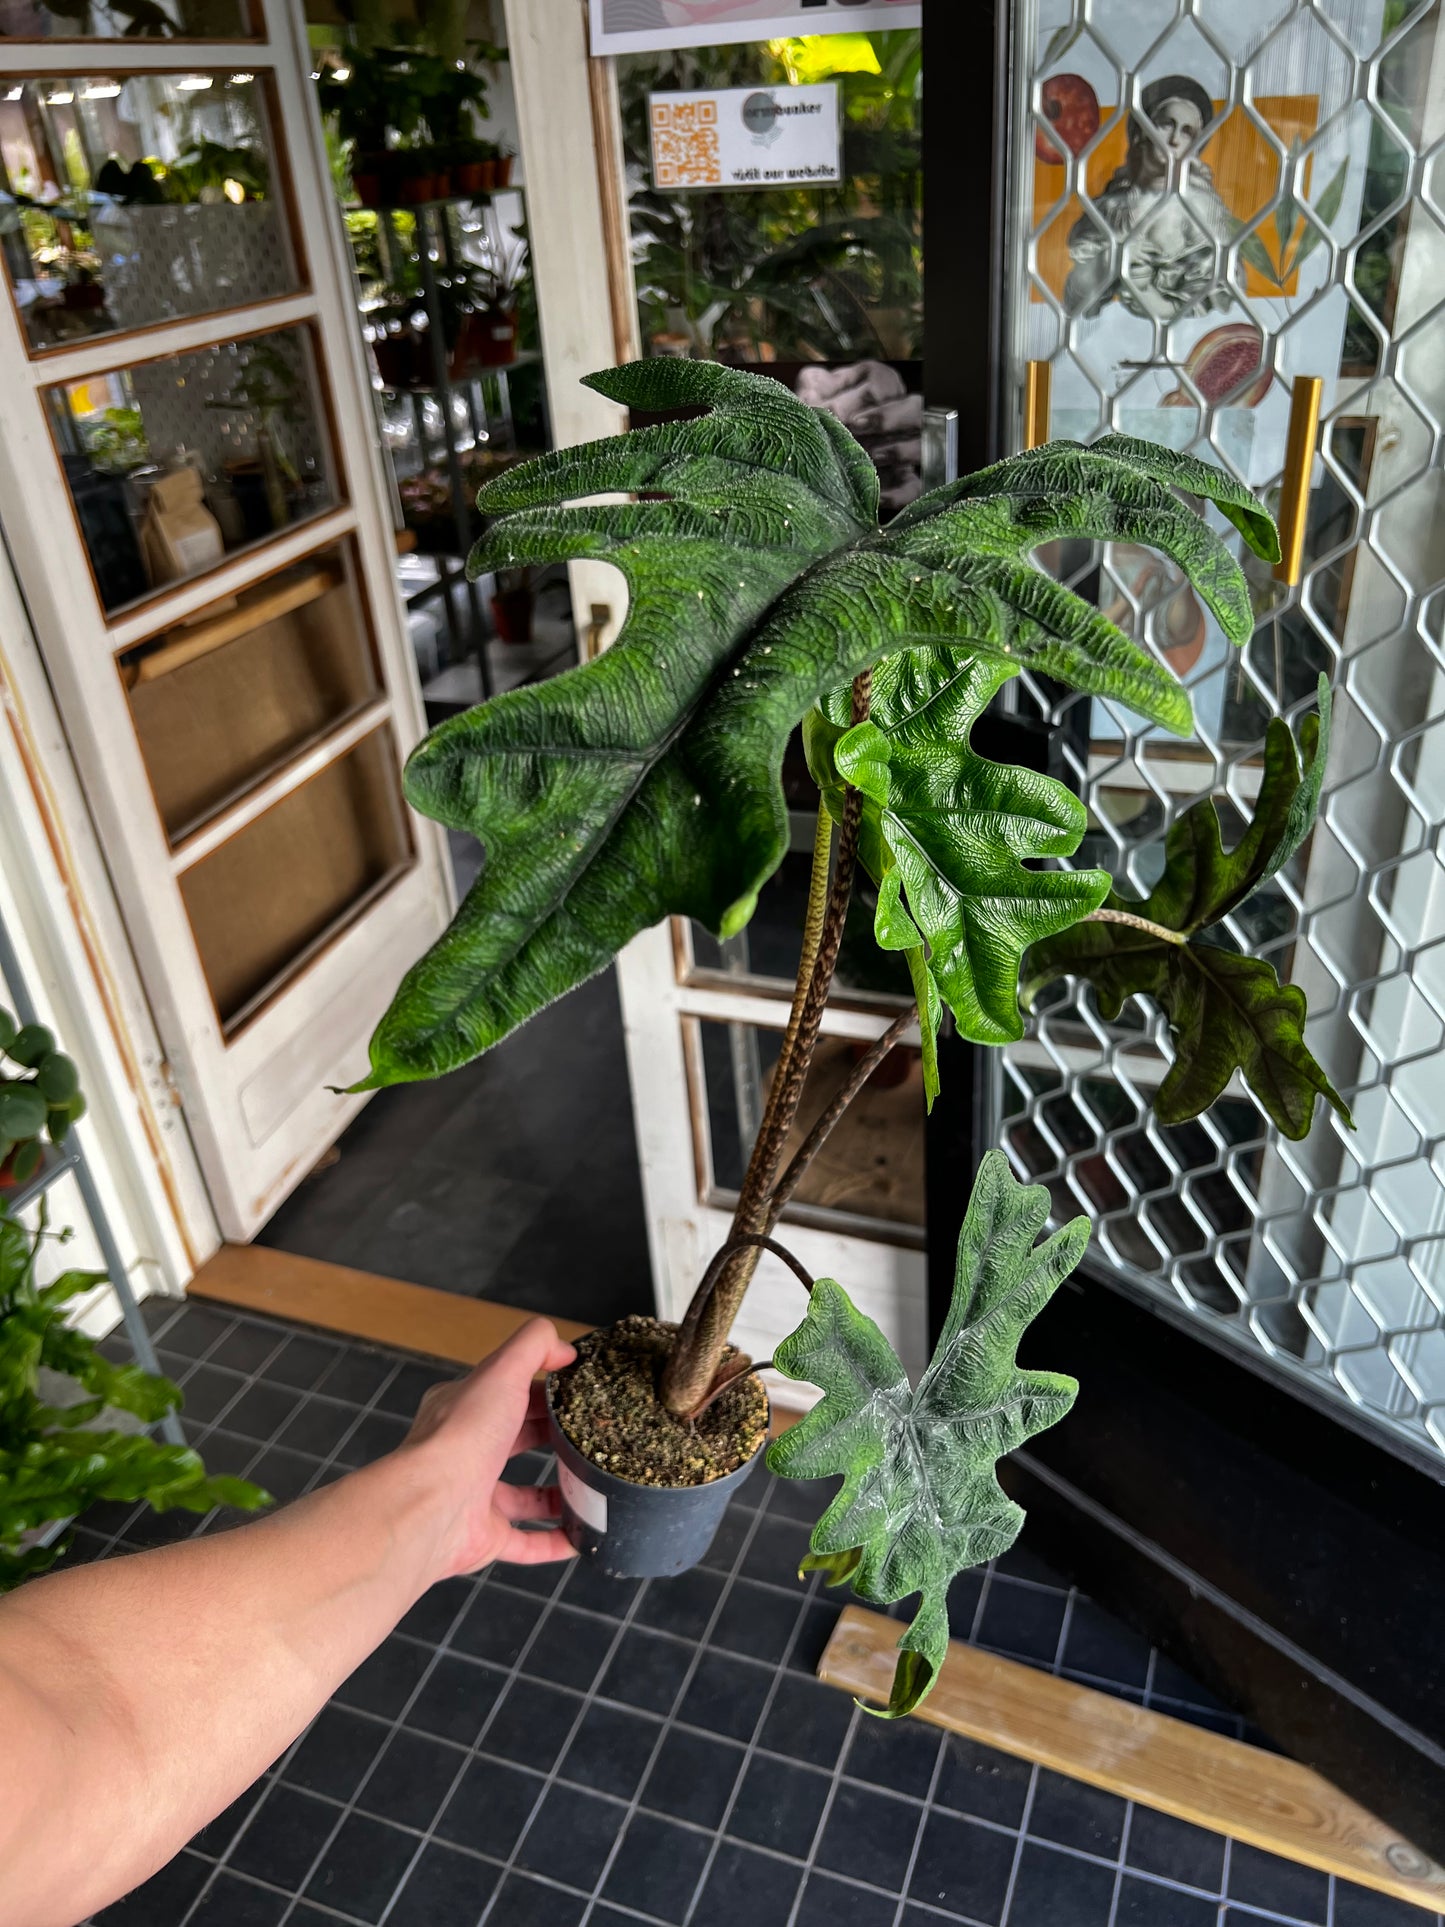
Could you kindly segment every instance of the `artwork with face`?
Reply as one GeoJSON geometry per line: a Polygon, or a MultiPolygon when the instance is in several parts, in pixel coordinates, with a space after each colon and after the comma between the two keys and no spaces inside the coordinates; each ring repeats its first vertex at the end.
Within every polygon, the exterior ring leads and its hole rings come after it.
{"type": "Polygon", "coordinates": [[[1064,287],[1064,303],[1070,313],[1093,315],[1114,298],[1144,318],[1169,322],[1187,313],[1228,306],[1229,294],[1223,283],[1224,253],[1238,226],[1216,190],[1210,168],[1195,153],[1214,114],[1213,104],[1200,83],[1184,75],[1168,75],[1145,86],[1129,121],[1127,158],[1110,179],[1101,196],[1069,231],[1068,246],[1073,266],[1064,287]]]}

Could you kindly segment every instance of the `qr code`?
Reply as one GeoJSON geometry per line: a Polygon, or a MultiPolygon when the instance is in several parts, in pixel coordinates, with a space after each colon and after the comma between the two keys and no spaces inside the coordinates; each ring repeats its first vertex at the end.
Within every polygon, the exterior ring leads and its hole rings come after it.
{"type": "Polygon", "coordinates": [[[704,100],[695,102],[665,101],[654,98],[651,104],[651,128],[654,182],[658,188],[721,185],[722,177],[716,102],[704,100]]]}

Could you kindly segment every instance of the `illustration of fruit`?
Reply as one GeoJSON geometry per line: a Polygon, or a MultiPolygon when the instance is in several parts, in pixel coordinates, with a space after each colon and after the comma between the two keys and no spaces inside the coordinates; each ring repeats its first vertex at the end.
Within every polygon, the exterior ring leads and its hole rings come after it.
{"type": "MultiPolygon", "coordinates": [[[[1094,89],[1086,79],[1076,74],[1064,73],[1048,77],[1041,84],[1040,111],[1071,153],[1078,154],[1094,136],[1100,126],[1100,108],[1094,89]]],[[[1035,158],[1043,164],[1062,165],[1065,157],[1044,131],[1036,127],[1034,141],[1035,158]]]]}
{"type": "MultiPolygon", "coordinates": [[[[1255,327],[1246,323],[1230,323],[1214,329],[1199,340],[1181,365],[1206,403],[1217,403],[1227,398],[1231,406],[1255,407],[1268,394],[1274,373],[1263,359],[1263,337],[1255,327]]],[[[1181,386],[1162,399],[1165,406],[1192,406],[1195,396],[1181,386]]]]}

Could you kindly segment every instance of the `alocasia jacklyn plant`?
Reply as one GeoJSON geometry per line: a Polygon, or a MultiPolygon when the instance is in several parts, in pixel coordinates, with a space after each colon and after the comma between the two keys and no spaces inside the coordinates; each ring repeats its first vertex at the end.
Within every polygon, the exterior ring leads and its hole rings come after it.
{"type": "MultiPolygon", "coordinates": [[[[770,379],[715,365],[656,359],[592,376],[591,386],[632,409],[689,416],[544,456],[489,483],[478,504],[494,520],[470,559],[473,573],[585,557],[611,561],[627,580],[631,606],[621,636],[599,660],[443,723],[409,759],[406,792],[417,809],[484,842],[486,864],[448,931],[409,972],[372,1040],[368,1090],[462,1065],[601,968],[637,933],[668,915],[693,917],[724,938],[746,925],[789,840],[780,766],[799,724],[822,800],[795,1000],[730,1234],[678,1328],[658,1389],[666,1411],[686,1419],[718,1392],[724,1346],[760,1251],[808,1161],[882,1058],[918,1019],[929,1102],[937,1090],[936,1034],[945,1007],[965,1039],[999,1045],[1024,1034],[1020,999],[1060,973],[1090,978],[1107,1015],[1132,994],[1154,999],[1170,1020],[1175,1056],[1157,1103],[1168,1122],[1197,1115],[1239,1071],[1281,1132],[1304,1135],[1317,1093],[1348,1114],[1303,1040],[1304,999],[1265,963],[1226,949],[1211,928],[1285,862],[1308,832],[1319,796],[1330,721],[1327,689],[1296,745],[1283,722],[1271,724],[1257,811],[1228,854],[1211,802],[1198,803],[1169,832],[1164,877],[1146,900],[1126,899],[1103,871],[1039,867],[1078,850],[1086,807],[1058,780],[984,759],[970,745],[972,727],[1008,679],[1031,669],[1183,736],[1193,724],[1190,697],[1170,673],[1094,609],[1031,565],[1032,549],[1065,536],[1144,543],[1172,556],[1236,644],[1253,628],[1248,587],[1233,554],[1175,490],[1213,502],[1259,557],[1278,558],[1274,524],[1248,491],[1211,465],[1121,436],[1041,447],[931,492],[880,528],[876,472],[844,428],[770,379]],[[906,956],[918,1002],[863,1057],[786,1169],[781,1159],[815,1045],[858,862],[877,885],[876,939],[906,956]]],[[[814,1531],[812,1561],[876,1602],[921,1593],[888,1710],[908,1712],[930,1686],[947,1642],[944,1590],[954,1571],[1004,1550],[1022,1521],[995,1481],[995,1460],[1068,1409],[1073,1382],[1015,1366],[1018,1337],[1084,1250],[1082,1218],[1038,1246],[1048,1194],[1016,1184],[996,1152],[982,1165],[962,1235],[954,1307],[932,1363],[915,1391],[882,1335],[829,1279],[812,1285],[808,1315],[773,1362],[823,1389],[823,1402],[769,1448],[773,1469],[796,1477],[844,1473],[845,1485],[814,1531]]]]}

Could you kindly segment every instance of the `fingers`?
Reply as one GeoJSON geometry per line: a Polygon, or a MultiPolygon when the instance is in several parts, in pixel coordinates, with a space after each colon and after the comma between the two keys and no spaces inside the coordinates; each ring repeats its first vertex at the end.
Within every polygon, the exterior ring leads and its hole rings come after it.
{"type": "Polygon", "coordinates": [[[534,1317],[516,1331],[484,1364],[488,1367],[497,1367],[519,1372],[525,1367],[529,1378],[561,1368],[573,1362],[576,1356],[574,1348],[560,1337],[551,1321],[542,1317],[534,1317]]]}
{"type": "Polygon", "coordinates": [[[501,1483],[495,1488],[494,1503],[497,1511],[504,1517],[512,1521],[545,1519],[550,1521],[561,1516],[561,1495],[557,1486],[517,1486],[501,1483]]]}
{"type": "Polygon", "coordinates": [[[514,1526],[503,1537],[494,1556],[501,1563],[527,1565],[555,1562],[575,1557],[575,1549],[561,1530],[542,1531],[521,1529],[514,1526]]]}
{"type": "Polygon", "coordinates": [[[548,1441],[550,1430],[546,1407],[545,1385],[541,1381],[532,1383],[529,1394],[527,1413],[507,1456],[513,1457],[545,1445],[548,1441]]]}

